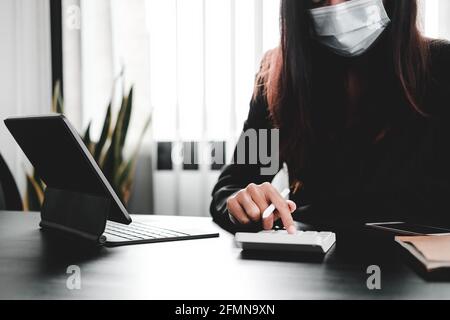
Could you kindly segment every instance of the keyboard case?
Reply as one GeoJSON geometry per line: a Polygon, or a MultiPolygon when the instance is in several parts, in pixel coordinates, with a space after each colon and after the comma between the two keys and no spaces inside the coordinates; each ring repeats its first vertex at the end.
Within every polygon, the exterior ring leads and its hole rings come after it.
{"type": "Polygon", "coordinates": [[[110,211],[112,201],[105,197],[103,197],[47,187],[45,191],[44,200],[41,212],[41,219],[40,226],[44,229],[53,229],[81,237],[87,240],[103,244],[106,239],[103,234],[110,211]]]}

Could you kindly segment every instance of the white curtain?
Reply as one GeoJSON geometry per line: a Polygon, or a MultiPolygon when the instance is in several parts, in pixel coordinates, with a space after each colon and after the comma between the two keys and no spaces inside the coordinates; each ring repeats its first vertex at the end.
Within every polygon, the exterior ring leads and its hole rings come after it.
{"type": "Polygon", "coordinates": [[[421,15],[423,20],[424,33],[428,36],[434,38],[441,38],[450,40],[450,1],[446,0],[420,0],[422,9],[421,15]]]}
{"type": "Polygon", "coordinates": [[[24,167],[28,167],[28,163],[4,125],[3,121],[7,116],[49,113],[51,109],[51,53],[49,0],[0,0],[0,39],[1,43],[0,58],[0,117],[1,121],[0,126],[0,151],[5,158],[11,170],[15,176],[20,189],[23,191],[25,187],[24,167]]]}

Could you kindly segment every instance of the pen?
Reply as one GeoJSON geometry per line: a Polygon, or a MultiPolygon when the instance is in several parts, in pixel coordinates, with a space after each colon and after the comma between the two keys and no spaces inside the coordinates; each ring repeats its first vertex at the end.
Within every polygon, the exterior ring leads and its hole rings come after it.
{"type": "MultiPolygon", "coordinates": [[[[263,213],[263,219],[267,219],[275,210],[276,209],[274,204],[271,204],[263,213]]],[[[286,200],[290,192],[290,190],[291,189],[287,188],[281,192],[281,196],[286,200]]]]}

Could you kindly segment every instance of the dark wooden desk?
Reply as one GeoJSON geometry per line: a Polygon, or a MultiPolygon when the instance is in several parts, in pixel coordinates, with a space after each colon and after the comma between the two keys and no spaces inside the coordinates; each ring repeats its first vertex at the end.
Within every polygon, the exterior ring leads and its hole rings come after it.
{"type": "MultiPolygon", "coordinates": [[[[358,241],[358,249],[352,248],[353,241],[341,240],[323,260],[296,256],[266,256],[244,254],[233,245],[233,236],[221,230],[220,238],[200,240],[87,250],[65,244],[39,229],[39,213],[0,212],[0,299],[7,299],[373,299],[450,299],[450,282],[428,282],[416,273],[399,254],[395,245],[358,241]],[[369,265],[380,265],[382,273],[382,291],[369,291],[366,285],[367,275],[366,270],[369,265]],[[81,290],[69,290],[66,286],[68,265],[78,265],[81,269],[81,290]]],[[[207,218],[185,218],[146,216],[147,221],[164,220],[180,223],[193,223],[219,229],[207,218]]]]}

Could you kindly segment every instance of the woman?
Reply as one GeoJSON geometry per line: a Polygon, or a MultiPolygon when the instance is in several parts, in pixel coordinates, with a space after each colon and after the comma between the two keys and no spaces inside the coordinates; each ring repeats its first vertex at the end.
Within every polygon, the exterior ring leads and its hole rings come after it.
{"type": "Polygon", "coordinates": [[[403,221],[450,226],[450,45],[446,42],[427,39],[421,35],[417,27],[417,2],[413,0],[304,0],[281,0],[281,45],[265,55],[256,82],[255,90],[244,130],[278,128],[280,135],[280,162],[288,163],[291,186],[290,200],[286,201],[270,183],[273,177],[261,175],[260,165],[231,164],[224,169],[214,189],[211,212],[215,221],[229,231],[271,229],[278,219],[291,234],[295,232],[294,219],[321,227],[355,226],[368,222],[403,221]],[[262,213],[272,202],[276,208],[275,214],[262,222],[262,213]]]}

